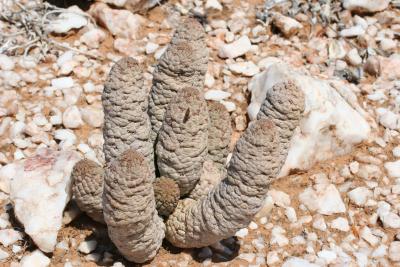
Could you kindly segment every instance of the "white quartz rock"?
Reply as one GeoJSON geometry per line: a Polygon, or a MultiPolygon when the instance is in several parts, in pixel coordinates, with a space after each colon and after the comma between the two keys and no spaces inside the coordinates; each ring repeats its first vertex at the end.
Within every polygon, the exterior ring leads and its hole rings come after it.
{"type": "Polygon", "coordinates": [[[5,230],[0,230],[0,243],[4,246],[6,247],[13,244],[19,240],[22,240],[22,236],[21,233],[12,229],[3,229],[5,230]]]}
{"type": "Polygon", "coordinates": [[[373,196],[372,192],[367,188],[365,187],[357,187],[348,193],[348,195],[351,201],[358,206],[364,206],[364,205],[367,201],[367,200],[373,196]]]}
{"type": "Polygon", "coordinates": [[[248,113],[251,120],[255,119],[268,91],[276,84],[291,79],[298,85],[305,95],[305,114],[293,136],[286,161],[279,175],[281,177],[287,175],[291,169],[308,170],[315,162],[323,161],[338,155],[342,155],[350,152],[353,146],[369,138],[371,130],[367,119],[369,119],[365,112],[359,105],[356,97],[349,87],[344,84],[326,80],[322,80],[305,75],[292,69],[287,64],[281,63],[277,63],[272,65],[265,71],[253,77],[248,86],[252,94],[251,99],[251,103],[248,108],[248,113]]]}
{"type": "Polygon", "coordinates": [[[249,61],[245,62],[239,62],[231,64],[228,65],[228,67],[232,72],[243,75],[244,76],[252,77],[253,76],[260,72],[259,67],[252,62],[253,61],[249,61]]]}
{"type": "Polygon", "coordinates": [[[350,230],[350,225],[349,227],[348,221],[347,219],[342,217],[338,217],[338,218],[332,221],[330,225],[331,228],[336,229],[341,231],[346,232],[350,230]]]}
{"type": "Polygon", "coordinates": [[[63,125],[67,128],[72,129],[78,128],[84,124],[80,111],[77,106],[74,105],[67,108],[64,112],[62,117],[63,121],[63,125]]]}
{"type": "Polygon", "coordinates": [[[219,101],[223,100],[231,96],[231,93],[220,90],[207,90],[209,91],[205,92],[204,97],[206,100],[210,100],[219,101]]]}
{"type": "Polygon", "coordinates": [[[42,251],[47,252],[52,252],[56,244],[58,230],[61,228],[63,211],[71,196],[71,185],[70,174],[75,163],[80,160],[79,154],[74,151],[56,151],[48,149],[40,149],[35,156],[27,159],[12,163],[16,167],[16,172],[10,181],[10,199],[13,204],[16,218],[23,224],[25,231],[42,251]]]}
{"type": "Polygon", "coordinates": [[[96,28],[95,28],[86,32],[80,37],[80,41],[88,46],[88,47],[93,48],[98,48],[103,41],[105,40],[106,36],[106,35],[103,30],[96,28]]]}
{"type": "Polygon", "coordinates": [[[235,58],[243,55],[250,51],[251,47],[251,43],[249,38],[245,35],[240,38],[232,43],[221,46],[219,52],[219,57],[224,58],[235,58]]]}
{"type": "Polygon", "coordinates": [[[332,214],[345,212],[346,210],[345,206],[341,198],[340,194],[336,188],[333,184],[319,184],[315,186],[315,190],[310,187],[305,189],[299,196],[300,202],[304,204],[308,209],[312,211],[316,211],[323,215],[332,215],[332,214]]]}
{"type": "Polygon", "coordinates": [[[389,249],[389,258],[393,261],[397,262],[400,261],[400,241],[395,241],[391,243],[389,249]]]}
{"type": "Polygon", "coordinates": [[[50,265],[50,259],[44,255],[41,251],[37,250],[35,250],[35,251],[28,255],[24,256],[20,262],[20,267],[46,267],[50,265]]]}
{"type": "Polygon", "coordinates": [[[400,178],[400,160],[396,160],[398,161],[390,162],[386,162],[384,165],[385,168],[389,176],[395,178],[400,178]]]}
{"type": "Polygon", "coordinates": [[[84,121],[89,125],[93,127],[97,128],[102,126],[104,121],[104,115],[103,110],[101,106],[97,108],[95,107],[93,107],[89,106],[91,107],[86,107],[81,109],[81,114],[84,121]]]}
{"type": "Polygon", "coordinates": [[[104,25],[111,33],[113,35],[117,37],[131,39],[136,39],[140,28],[144,21],[143,17],[137,14],[133,14],[133,13],[125,9],[113,9],[109,7],[103,3],[95,3],[90,10],[92,16],[98,20],[100,24],[104,25]]]}
{"type": "Polygon", "coordinates": [[[381,11],[387,8],[390,2],[390,0],[344,0],[343,2],[343,6],[344,8],[352,11],[369,12],[376,12],[381,11]]]}
{"type": "Polygon", "coordinates": [[[290,257],[283,263],[282,267],[318,267],[319,265],[314,264],[304,259],[296,257],[290,257]]]}
{"type": "Polygon", "coordinates": [[[282,32],[284,36],[289,37],[295,34],[301,29],[303,28],[302,24],[300,23],[296,20],[290,17],[282,15],[279,13],[275,13],[273,16],[273,22],[276,27],[282,32]]]}
{"type": "Polygon", "coordinates": [[[70,12],[67,11],[60,14],[57,18],[47,25],[46,30],[50,32],[57,33],[66,33],[72,29],[78,29],[84,26],[88,23],[87,19],[82,15],[78,13],[80,11],[74,11],[70,8],[70,12]]]}
{"type": "Polygon", "coordinates": [[[389,203],[383,201],[379,201],[378,206],[377,213],[379,217],[383,224],[384,228],[392,228],[396,229],[400,228],[400,218],[396,213],[392,212],[391,211],[391,207],[389,203]]]}
{"type": "Polygon", "coordinates": [[[63,89],[72,87],[74,84],[74,82],[72,78],[70,77],[63,77],[59,78],[51,80],[51,85],[56,88],[59,89],[63,89]]]}
{"type": "Polygon", "coordinates": [[[0,69],[7,71],[10,71],[14,69],[15,65],[14,60],[10,57],[4,54],[0,54],[0,69]]]}

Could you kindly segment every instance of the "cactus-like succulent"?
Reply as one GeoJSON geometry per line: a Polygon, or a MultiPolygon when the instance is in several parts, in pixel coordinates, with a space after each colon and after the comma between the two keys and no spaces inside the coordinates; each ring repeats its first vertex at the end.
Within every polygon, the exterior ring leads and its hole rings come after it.
{"type": "Polygon", "coordinates": [[[247,226],[261,207],[271,182],[276,177],[286,158],[291,138],[304,110],[304,96],[301,90],[291,81],[274,86],[268,93],[259,115],[259,119],[251,124],[237,143],[227,168],[226,161],[232,128],[229,114],[222,104],[205,101],[202,94],[202,86],[207,65],[207,55],[204,33],[199,23],[189,18],[178,29],[172,39],[171,44],[155,68],[153,85],[147,102],[139,70],[144,68],[132,59],[121,59],[111,70],[103,95],[103,102],[105,114],[104,149],[106,156],[105,172],[98,166],[88,161],[78,162],[73,173],[73,192],[80,208],[94,219],[106,222],[111,239],[125,258],[139,263],[151,260],[156,254],[165,236],[176,247],[189,248],[208,246],[231,236],[239,229],[247,226]],[[154,179],[156,175],[163,176],[154,179]]]}

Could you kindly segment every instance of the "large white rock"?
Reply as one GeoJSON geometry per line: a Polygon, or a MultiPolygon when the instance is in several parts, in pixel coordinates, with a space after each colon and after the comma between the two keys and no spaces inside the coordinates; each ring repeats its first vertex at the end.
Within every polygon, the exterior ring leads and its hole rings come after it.
{"type": "Polygon", "coordinates": [[[279,176],[287,175],[291,169],[307,170],[317,162],[326,160],[335,156],[342,155],[350,152],[353,146],[369,138],[371,130],[367,120],[369,118],[365,111],[359,106],[356,96],[347,85],[338,81],[317,79],[294,70],[288,65],[284,63],[274,63],[263,72],[253,77],[249,84],[249,89],[252,93],[251,102],[248,108],[248,113],[251,120],[255,120],[267,93],[275,84],[291,79],[298,85],[305,95],[305,110],[303,119],[300,121],[300,125],[293,136],[286,161],[282,168],[279,176]]]}
{"type": "Polygon", "coordinates": [[[58,230],[61,228],[63,211],[71,196],[71,185],[70,174],[75,163],[80,160],[80,155],[74,151],[56,151],[48,149],[40,149],[34,157],[12,163],[8,165],[10,170],[8,177],[2,177],[3,181],[7,179],[10,186],[10,199],[13,205],[16,218],[23,224],[25,231],[42,251],[47,252],[52,252],[55,248],[58,230]]]}
{"type": "Polygon", "coordinates": [[[343,3],[343,7],[347,9],[352,11],[367,12],[376,12],[381,11],[387,8],[390,2],[390,0],[344,0],[343,3]]]}

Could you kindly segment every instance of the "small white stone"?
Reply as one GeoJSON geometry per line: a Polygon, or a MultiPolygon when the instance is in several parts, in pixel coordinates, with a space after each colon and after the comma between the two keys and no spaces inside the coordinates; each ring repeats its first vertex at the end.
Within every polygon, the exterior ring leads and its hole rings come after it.
{"type": "Polygon", "coordinates": [[[36,250],[30,254],[23,257],[20,262],[20,267],[45,267],[49,266],[50,262],[50,259],[43,254],[40,250],[36,250]]]}
{"type": "Polygon", "coordinates": [[[69,50],[65,52],[57,59],[56,65],[57,63],[57,66],[61,68],[61,67],[64,63],[72,60],[74,56],[75,52],[70,50],[69,50]]]}
{"type": "Polygon", "coordinates": [[[396,129],[398,126],[399,116],[390,110],[383,108],[376,109],[379,116],[379,123],[385,127],[391,129],[396,129]]]}
{"type": "Polygon", "coordinates": [[[354,65],[352,66],[357,66],[361,64],[362,63],[362,59],[359,54],[357,48],[352,48],[347,54],[346,58],[349,64],[354,65]]]}
{"type": "Polygon", "coordinates": [[[145,51],[146,49],[146,54],[152,54],[157,51],[157,50],[159,47],[159,45],[155,43],[149,42],[146,44],[145,51]]]}
{"type": "Polygon", "coordinates": [[[90,48],[95,48],[93,49],[99,48],[100,44],[105,40],[106,36],[106,35],[103,30],[96,28],[90,30],[85,33],[80,37],[80,41],[85,44],[90,48]]]}
{"type": "Polygon", "coordinates": [[[241,56],[245,54],[251,50],[251,43],[247,35],[245,35],[240,38],[232,43],[221,46],[219,50],[219,57],[224,58],[235,58],[241,56]]]}
{"type": "Polygon", "coordinates": [[[73,131],[68,129],[59,129],[54,132],[54,137],[56,140],[60,140],[64,142],[67,146],[71,146],[74,145],[77,139],[77,138],[73,131]]]}
{"type": "Polygon", "coordinates": [[[72,78],[70,77],[61,77],[63,78],[52,79],[51,81],[51,85],[56,88],[58,89],[62,89],[71,88],[74,84],[74,82],[72,78]]]}
{"type": "Polygon", "coordinates": [[[273,20],[272,21],[275,26],[285,35],[283,36],[289,37],[295,34],[301,29],[303,28],[302,24],[300,23],[296,20],[292,18],[287,16],[283,16],[283,15],[279,13],[275,13],[273,16],[273,20]]]}
{"type": "Polygon", "coordinates": [[[270,191],[269,189],[268,195],[271,196],[274,203],[276,205],[280,207],[286,207],[290,206],[291,200],[289,195],[282,191],[271,189],[270,191]]]}
{"type": "Polygon", "coordinates": [[[337,258],[337,256],[336,252],[329,250],[322,250],[317,253],[317,254],[319,258],[323,260],[326,264],[330,264],[334,262],[337,258]]]}
{"type": "Polygon", "coordinates": [[[224,105],[228,112],[232,112],[236,110],[236,106],[235,103],[234,103],[230,101],[223,101],[223,99],[220,103],[224,105]]]}
{"type": "Polygon", "coordinates": [[[250,229],[254,230],[258,228],[258,226],[255,222],[251,221],[253,222],[250,222],[249,227],[250,229]]]}
{"type": "Polygon", "coordinates": [[[62,118],[64,127],[71,129],[73,129],[81,127],[84,123],[82,119],[81,114],[77,106],[74,105],[67,108],[64,112],[62,118]]]}
{"type": "Polygon", "coordinates": [[[3,229],[5,230],[0,230],[0,243],[4,246],[6,247],[13,244],[19,240],[22,240],[22,236],[21,233],[12,229],[3,229]]]}
{"type": "Polygon", "coordinates": [[[391,243],[389,247],[389,256],[390,260],[397,262],[400,261],[400,241],[395,241],[391,243]]]}
{"type": "Polygon", "coordinates": [[[364,206],[368,199],[372,197],[373,195],[371,191],[368,188],[364,187],[358,187],[352,190],[353,191],[348,192],[348,195],[351,201],[355,204],[362,207],[363,206],[364,206]]]}
{"type": "Polygon", "coordinates": [[[78,251],[79,251],[85,254],[88,254],[95,250],[97,245],[97,241],[95,240],[91,240],[89,241],[83,241],[78,247],[78,251]]]}
{"type": "Polygon", "coordinates": [[[86,25],[87,25],[88,22],[85,16],[81,15],[76,12],[62,12],[61,14],[56,17],[56,19],[53,19],[51,23],[47,24],[46,25],[46,31],[50,32],[59,33],[67,33],[69,30],[74,29],[78,29],[86,25]]]}
{"type": "Polygon", "coordinates": [[[231,93],[220,90],[209,90],[204,94],[204,98],[207,100],[221,101],[222,100],[227,98],[231,96],[231,93]]]}
{"type": "Polygon", "coordinates": [[[382,38],[380,42],[380,48],[385,51],[390,51],[396,48],[397,46],[397,42],[394,40],[387,38],[382,38]]]}
{"type": "Polygon", "coordinates": [[[256,65],[251,61],[247,61],[245,62],[241,62],[230,64],[229,63],[228,67],[232,72],[243,75],[249,77],[251,77],[255,75],[260,72],[260,70],[257,65],[256,65]]]}
{"type": "Polygon", "coordinates": [[[104,119],[104,115],[103,110],[100,106],[99,108],[92,107],[81,108],[81,114],[84,121],[85,122],[92,127],[97,128],[101,127],[103,125],[104,119]]]}
{"type": "Polygon", "coordinates": [[[242,238],[246,237],[248,233],[248,229],[247,228],[243,228],[241,229],[235,233],[235,236],[241,238],[242,238]]]}
{"type": "Polygon", "coordinates": [[[207,72],[205,76],[205,86],[208,88],[212,88],[214,86],[215,82],[215,80],[213,76],[208,72],[207,72]]]}
{"type": "Polygon", "coordinates": [[[4,54],[0,54],[0,69],[1,69],[5,71],[10,71],[14,69],[15,65],[13,59],[4,54]]]}
{"type": "Polygon", "coordinates": [[[388,173],[389,176],[395,178],[400,178],[400,160],[392,162],[386,162],[384,165],[385,168],[388,173]]]}
{"type": "Polygon", "coordinates": [[[321,231],[326,231],[327,227],[324,219],[322,216],[319,215],[315,217],[312,225],[313,227],[314,228],[321,231]]]}
{"type": "Polygon", "coordinates": [[[302,192],[299,196],[300,201],[310,210],[312,211],[316,210],[319,213],[323,215],[331,215],[337,213],[341,213],[346,211],[346,208],[341,198],[340,194],[334,185],[330,184],[331,185],[320,184],[315,186],[316,190],[311,189],[313,188],[308,188],[302,192]]]}
{"type": "Polygon", "coordinates": [[[395,146],[397,147],[393,148],[392,152],[394,157],[400,157],[400,146],[395,146]]]}
{"type": "Polygon", "coordinates": [[[359,162],[355,161],[354,161],[350,163],[349,166],[351,173],[356,174],[358,173],[359,169],[359,162]]]}
{"type": "Polygon", "coordinates": [[[380,241],[380,240],[377,236],[373,235],[371,229],[368,227],[366,226],[365,225],[361,231],[361,237],[365,240],[372,246],[376,246],[380,241]]]}
{"type": "Polygon", "coordinates": [[[334,220],[330,223],[330,227],[334,229],[337,229],[344,232],[348,232],[350,229],[347,218],[340,217],[334,220]]]}
{"type": "Polygon", "coordinates": [[[304,259],[296,257],[290,257],[283,263],[282,267],[319,267],[319,265],[314,264],[304,259]]]}
{"type": "Polygon", "coordinates": [[[390,0],[344,0],[343,3],[343,7],[351,11],[365,12],[369,12],[370,13],[375,12],[382,11],[387,8],[390,2],[390,0]]]}
{"type": "Polygon", "coordinates": [[[382,244],[383,245],[378,246],[372,253],[371,257],[374,258],[380,258],[386,256],[387,254],[388,247],[386,245],[382,244]]]}
{"type": "Polygon", "coordinates": [[[289,221],[289,222],[294,223],[297,221],[297,218],[295,209],[292,207],[287,207],[285,210],[285,214],[289,221]]]}
{"type": "Polygon", "coordinates": [[[224,10],[223,9],[223,7],[218,0],[207,0],[206,5],[205,3],[205,8],[208,9],[214,9],[220,11],[224,10]]]}
{"type": "Polygon", "coordinates": [[[57,243],[56,248],[59,249],[67,251],[69,249],[68,242],[66,240],[62,240],[64,241],[59,241],[61,242],[57,243]]]}
{"type": "Polygon", "coordinates": [[[1,262],[8,258],[10,256],[9,253],[8,253],[5,251],[1,249],[0,250],[0,260],[1,262]]]}
{"type": "Polygon", "coordinates": [[[267,258],[267,263],[269,266],[272,265],[276,264],[280,262],[280,259],[278,254],[277,251],[270,251],[269,253],[268,251],[267,258]]]}
{"type": "Polygon", "coordinates": [[[345,29],[341,30],[340,32],[340,36],[345,37],[356,37],[365,34],[365,30],[362,26],[358,25],[345,29]]]}
{"type": "Polygon", "coordinates": [[[270,243],[271,245],[276,244],[281,247],[289,244],[289,241],[285,235],[284,235],[286,232],[283,228],[279,226],[276,226],[272,229],[271,234],[271,238],[270,243]]]}

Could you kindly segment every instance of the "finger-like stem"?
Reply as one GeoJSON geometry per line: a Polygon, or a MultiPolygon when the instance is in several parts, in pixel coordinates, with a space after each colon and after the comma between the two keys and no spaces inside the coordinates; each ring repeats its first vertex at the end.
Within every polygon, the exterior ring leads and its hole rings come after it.
{"type": "Polygon", "coordinates": [[[116,158],[127,149],[132,148],[142,154],[147,160],[151,170],[154,174],[154,159],[153,146],[150,140],[151,126],[149,117],[147,113],[148,101],[148,93],[144,86],[143,73],[144,65],[131,58],[123,58],[114,65],[111,70],[104,88],[102,99],[104,110],[104,127],[103,131],[104,137],[104,152],[107,163],[116,158]]]}
{"type": "Polygon", "coordinates": [[[228,176],[205,197],[197,201],[189,199],[181,201],[175,211],[166,222],[167,232],[167,239],[174,245],[180,247],[200,247],[209,245],[232,235],[238,230],[246,226],[261,207],[270,183],[277,175],[282,165],[282,161],[279,157],[280,145],[277,129],[271,121],[263,119],[252,124],[236,145],[228,170],[228,176]]]}
{"type": "Polygon", "coordinates": [[[150,170],[146,161],[142,155],[130,148],[106,168],[105,177],[105,183],[103,196],[104,218],[108,228],[109,236],[120,252],[125,258],[131,261],[139,263],[145,262],[152,259],[156,254],[162,243],[165,227],[163,221],[157,214],[150,170]]]}
{"type": "Polygon", "coordinates": [[[178,92],[184,88],[189,87],[197,88],[202,91],[204,83],[208,60],[208,52],[205,40],[206,35],[202,26],[195,19],[187,19],[177,29],[167,49],[161,57],[153,73],[153,83],[149,100],[149,111],[152,127],[152,140],[155,141],[164,119],[165,112],[169,104],[175,97],[178,92]]]}
{"type": "Polygon", "coordinates": [[[209,121],[206,103],[199,91],[193,88],[184,88],[177,96],[175,100],[168,107],[162,127],[159,133],[158,141],[156,146],[157,164],[160,174],[175,180],[179,187],[181,196],[188,194],[194,188],[201,176],[202,166],[207,154],[208,125],[209,121]]]}

